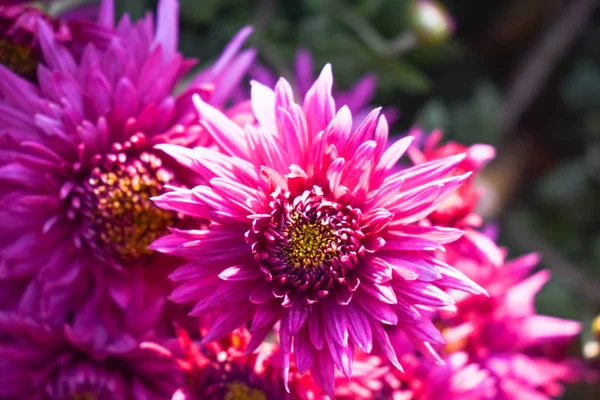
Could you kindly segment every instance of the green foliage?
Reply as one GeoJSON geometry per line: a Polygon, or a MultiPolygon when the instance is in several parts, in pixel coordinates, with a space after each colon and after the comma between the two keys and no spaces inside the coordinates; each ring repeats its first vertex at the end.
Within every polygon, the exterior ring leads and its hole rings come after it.
{"type": "Polygon", "coordinates": [[[488,82],[484,82],[477,85],[471,97],[463,101],[456,101],[449,104],[437,97],[426,103],[416,116],[416,123],[427,131],[437,128],[443,129],[448,136],[465,143],[485,143],[498,145],[500,132],[498,119],[501,108],[501,99],[495,87],[488,82]]]}

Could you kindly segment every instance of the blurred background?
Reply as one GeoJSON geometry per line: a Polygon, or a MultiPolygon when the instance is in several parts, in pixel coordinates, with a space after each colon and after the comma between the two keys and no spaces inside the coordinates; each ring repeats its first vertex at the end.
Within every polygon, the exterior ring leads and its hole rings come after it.
{"type": "MultiPolygon", "coordinates": [[[[373,104],[396,107],[400,112],[392,130],[400,136],[416,123],[425,130],[441,127],[446,138],[468,144],[482,142],[496,145],[499,156],[486,170],[481,183],[486,189],[480,212],[490,220],[498,221],[501,229],[501,243],[509,247],[512,256],[535,250],[544,254],[541,267],[551,269],[554,278],[537,297],[540,313],[583,321],[586,327],[575,353],[582,352],[591,359],[599,353],[590,328],[592,319],[600,310],[600,11],[597,0],[454,0],[420,3],[410,0],[181,0],[181,27],[180,46],[185,55],[199,58],[202,64],[210,63],[241,26],[251,24],[256,29],[249,43],[258,49],[261,63],[279,75],[292,76],[297,48],[305,48],[314,55],[315,73],[327,62],[332,62],[337,89],[347,88],[366,73],[375,72],[379,80],[373,104]]],[[[155,0],[117,0],[121,12],[128,11],[135,19],[157,4],[155,0]]],[[[564,399],[599,398],[593,387],[571,387],[564,399]]]]}

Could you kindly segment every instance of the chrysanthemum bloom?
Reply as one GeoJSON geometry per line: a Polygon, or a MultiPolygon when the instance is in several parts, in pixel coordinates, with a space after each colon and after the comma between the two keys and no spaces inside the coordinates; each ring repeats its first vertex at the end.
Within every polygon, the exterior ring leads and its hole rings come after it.
{"type": "Polygon", "coordinates": [[[566,357],[566,347],[579,332],[580,323],[536,314],[533,306],[535,295],[549,277],[545,270],[526,278],[539,259],[536,255],[528,255],[497,267],[490,264],[482,265],[475,260],[455,261],[457,266],[488,290],[489,298],[461,293],[457,293],[456,312],[440,312],[434,323],[440,327],[447,342],[439,351],[446,365],[440,366],[414,353],[414,349],[403,332],[394,332],[390,337],[395,347],[405,349],[404,354],[400,359],[405,371],[392,370],[378,381],[382,384],[381,390],[373,393],[373,399],[396,399],[428,400],[443,399],[455,400],[470,399],[474,400],[495,399],[511,400],[522,399],[549,399],[559,395],[562,389],[561,383],[584,379],[585,370],[580,362],[566,357]]]}
{"type": "Polygon", "coordinates": [[[38,20],[42,19],[47,22],[55,32],[55,39],[62,42],[71,41],[71,33],[67,25],[61,21],[52,19],[37,8],[13,5],[0,5],[0,63],[26,79],[35,80],[37,67],[41,59],[40,44],[37,35],[38,20]]]}
{"type": "Polygon", "coordinates": [[[535,314],[534,297],[551,276],[546,269],[528,276],[540,258],[533,253],[508,262],[501,266],[470,264],[465,260],[460,263],[465,272],[489,291],[489,298],[457,294],[462,297],[456,305],[458,311],[453,314],[440,313],[440,325],[445,326],[443,333],[447,343],[444,349],[445,353],[463,352],[468,355],[468,362],[477,364],[494,378],[498,398],[509,400],[524,399],[549,399],[559,395],[562,389],[561,382],[570,381],[581,378],[582,367],[575,361],[566,358],[565,348],[581,330],[578,322],[535,314]]]}
{"type": "Polygon", "coordinates": [[[203,124],[212,137],[228,154],[202,148],[189,149],[170,145],[157,146],[205,178],[208,184],[189,189],[177,188],[157,198],[155,202],[164,209],[210,220],[210,225],[207,229],[177,230],[155,242],[151,248],[188,259],[189,264],[175,271],[171,278],[182,283],[169,298],[177,302],[197,302],[191,314],[198,315],[211,308],[222,311],[204,340],[208,343],[250,320],[253,334],[250,351],[262,342],[276,322],[280,321],[280,340],[287,372],[293,340],[298,370],[302,373],[310,369],[316,381],[330,393],[334,393],[334,366],[350,377],[355,346],[369,354],[375,344],[400,368],[394,349],[389,342],[386,327],[396,325],[406,331],[422,349],[443,339],[431,322],[420,313],[419,306],[444,307],[454,302],[441,288],[451,287],[475,293],[485,293],[482,289],[456,270],[433,257],[433,252],[462,235],[459,230],[436,227],[423,227],[415,224],[444,202],[469,175],[451,176],[452,171],[465,157],[461,155],[425,164],[396,173],[389,172],[410,143],[410,138],[401,139],[386,150],[387,122],[380,109],[373,110],[354,132],[351,113],[345,105],[337,112],[331,92],[333,78],[328,64],[306,96],[302,106],[296,104],[290,85],[282,78],[273,90],[254,82],[252,88],[252,107],[259,126],[247,124],[244,131],[216,109],[199,98],[195,98],[203,124]]]}
{"type": "Polygon", "coordinates": [[[89,400],[161,400],[168,399],[182,382],[183,376],[180,371],[176,360],[168,350],[155,343],[143,342],[131,350],[120,354],[95,354],[78,341],[68,328],[54,330],[33,320],[12,314],[0,313],[0,345],[2,357],[0,357],[0,398],[8,400],[26,399],[37,400],[89,400]]]}
{"type": "Polygon", "coordinates": [[[208,144],[191,102],[191,94],[200,92],[220,107],[255,55],[253,50],[237,53],[251,29],[246,28],[232,41],[216,64],[200,74],[193,85],[176,98],[172,94],[175,85],[192,64],[177,53],[178,3],[174,0],[160,0],[156,29],[151,14],[133,25],[127,15],[113,28],[112,0],[104,0],[100,9],[98,31],[110,32],[111,40],[106,48],[88,45],[79,61],[58,41],[55,34],[43,20],[37,25],[43,59],[38,68],[38,88],[0,65],[0,218],[3,222],[0,238],[0,280],[30,281],[18,307],[23,313],[38,315],[53,325],[72,323],[79,336],[103,340],[97,345],[121,348],[136,345],[131,337],[121,338],[120,331],[144,333],[159,314],[168,286],[167,276],[173,263],[147,249],[147,245],[166,232],[167,226],[178,225],[181,216],[154,206],[149,197],[160,195],[166,184],[187,184],[183,175],[176,177],[164,154],[153,150],[155,143],[208,144]],[[89,330],[90,321],[105,320],[103,334],[89,330]],[[113,336],[121,341],[113,343],[113,336]]]}
{"type": "MultiPolygon", "coordinates": [[[[441,131],[437,130],[423,138],[422,148],[412,146],[408,151],[412,160],[416,165],[460,154],[466,154],[466,156],[457,168],[454,173],[459,175],[469,171],[474,171],[473,175],[455,192],[453,196],[434,211],[428,217],[435,224],[457,227],[480,227],[482,218],[474,213],[478,201],[481,195],[481,191],[476,186],[477,173],[495,156],[495,150],[493,146],[482,144],[476,144],[468,147],[452,141],[439,145],[442,138],[441,131]]],[[[420,131],[416,130],[417,135],[422,136],[420,131]]]]}
{"type": "MultiPolygon", "coordinates": [[[[453,173],[458,175],[469,171],[474,172],[455,193],[452,197],[442,204],[433,212],[427,218],[432,224],[457,228],[466,231],[462,237],[446,248],[448,253],[470,254],[470,257],[478,257],[481,263],[491,262],[498,267],[502,264],[503,258],[493,240],[478,230],[483,224],[483,220],[475,211],[483,191],[477,185],[477,179],[480,172],[495,156],[495,150],[493,146],[482,144],[476,144],[468,147],[452,141],[439,145],[442,138],[441,131],[435,131],[425,137],[420,130],[414,129],[415,136],[419,136],[422,142],[420,146],[411,146],[408,151],[411,160],[416,164],[428,162],[459,154],[466,154],[465,158],[453,173]]],[[[441,256],[445,260],[454,256],[441,256]]]]}
{"type": "Polygon", "coordinates": [[[274,344],[264,344],[257,353],[251,354],[243,353],[248,346],[249,333],[244,330],[238,330],[218,341],[200,347],[193,342],[185,330],[178,328],[177,332],[180,344],[185,356],[181,365],[187,376],[187,384],[175,393],[172,400],[282,400],[289,399],[290,395],[286,392],[281,379],[281,358],[278,359],[274,344]]]}

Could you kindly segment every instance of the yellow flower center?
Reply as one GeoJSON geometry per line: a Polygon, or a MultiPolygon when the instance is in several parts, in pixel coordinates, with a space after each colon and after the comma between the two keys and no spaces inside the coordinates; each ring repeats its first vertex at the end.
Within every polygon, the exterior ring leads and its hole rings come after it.
{"type": "Polygon", "coordinates": [[[3,38],[0,38],[0,64],[4,65],[16,73],[27,78],[35,75],[38,62],[32,50],[28,47],[18,44],[13,43],[7,39],[3,38]]]}
{"type": "Polygon", "coordinates": [[[229,385],[229,389],[224,398],[224,400],[266,400],[266,396],[264,392],[258,389],[250,388],[245,384],[241,382],[234,382],[229,385]]]}
{"type": "Polygon", "coordinates": [[[146,248],[156,239],[166,233],[168,226],[173,226],[177,217],[175,213],[160,209],[150,199],[162,193],[164,185],[171,180],[171,174],[163,168],[159,158],[149,153],[142,153],[139,158],[127,161],[107,171],[99,167],[95,168],[87,182],[87,189],[91,196],[88,207],[87,217],[90,227],[88,231],[89,239],[97,248],[107,250],[114,256],[123,261],[129,261],[153,253],[146,248]]]}
{"type": "Polygon", "coordinates": [[[285,257],[288,265],[295,268],[301,268],[305,269],[319,267],[327,260],[333,258],[336,254],[336,237],[334,232],[331,227],[323,224],[322,221],[312,222],[305,219],[297,214],[292,214],[290,222],[283,233],[287,240],[287,247],[282,251],[285,257]]]}

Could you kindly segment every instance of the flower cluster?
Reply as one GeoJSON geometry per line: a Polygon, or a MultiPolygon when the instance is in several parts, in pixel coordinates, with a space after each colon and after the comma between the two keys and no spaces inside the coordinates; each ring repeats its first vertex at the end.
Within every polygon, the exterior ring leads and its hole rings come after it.
{"type": "Polygon", "coordinates": [[[182,81],[196,64],[178,52],[178,1],[159,0],[157,12],[134,22],[126,14],[116,24],[113,0],[102,0],[95,20],[53,18],[25,5],[0,6],[0,398],[13,399],[173,399],[277,400],[282,399],[491,399],[549,398],[560,393],[562,383],[581,379],[584,365],[567,357],[567,346],[579,332],[579,323],[535,314],[534,296],[549,278],[547,270],[531,274],[539,258],[533,254],[505,262],[506,250],[498,247],[477,213],[477,174],[494,155],[492,146],[441,144],[439,132],[426,137],[416,130],[403,138],[388,140],[390,110],[366,111],[376,80],[368,75],[349,93],[334,96],[332,66],[326,65],[313,83],[310,55],[300,51],[296,83],[273,79],[254,63],[255,49],[241,50],[252,29],[243,27],[213,64],[182,81]],[[245,83],[248,76],[262,76],[261,82],[245,83]],[[399,161],[407,152],[411,167],[399,161]]]}

